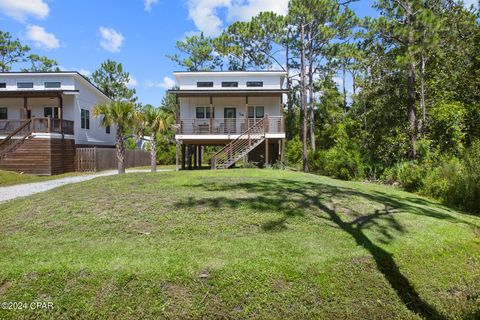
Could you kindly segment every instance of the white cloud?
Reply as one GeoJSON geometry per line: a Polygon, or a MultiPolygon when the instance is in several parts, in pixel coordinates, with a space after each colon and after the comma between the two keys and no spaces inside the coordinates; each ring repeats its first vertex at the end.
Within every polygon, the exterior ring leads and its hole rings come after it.
{"type": "Polygon", "coordinates": [[[32,16],[39,19],[43,19],[47,17],[49,13],[49,6],[42,0],[0,0],[0,12],[1,12],[21,22],[25,22],[28,16],[32,16]]]}
{"type": "Polygon", "coordinates": [[[144,7],[146,11],[150,12],[152,8],[152,6],[156,4],[157,2],[158,4],[158,0],[145,0],[145,4],[144,7]]]}
{"type": "Polygon", "coordinates": [[[249,0],[247,1],[232,1],[234,2],[228,12],[227,19],[232,22],[239,20],[243,21],[247,21],[261,12],[271,11],[282,15],[286,15],[288,11],[288,0],[249,0]]]}
{"type": "Polygon", "coordinates": [[[471,6],[479,8],[480,6],[479,0],[463,0],[464,8],[465,6],[468,10],[471,6]]]}
{"type": "Polygon", "coordinates": [[[89,77],[91,73],[91,71],[86,69],[79,69],[78,72],[83,75],[87,77],[89,77]]]}
{"type": "Polygon", "coordinates": [[[127,81],[127,86],[132,87],[136,87],[138,85],[138,81],[132,76],[130,74],[129,79],[128,83],[127,81]]]}
{"type": "Polygon", "coordinates": [[[263,11],[272,11],[279,14],[286,14],[288,9],[288,0],[202,0],[188,0],[188,5],[189,17],[194,23],[198,29],[208,36],[218,36],[224,27],[224,22],[220,16],[220,11],[225,9],[227,22],[233,22],[239,20],[245,21],[263,11]]]}
{"type": "Polygon", "coordinates": [[[60,42],[53,33],[48,32],[42,27],[34,25],[28,25],[27,28],[27,38],[33,41],[36,46],[47,50],[56,49],[60,47],[60,42]]]}
{"type": "Polygon", "coordinates": [[[159,82],[147,81],[146,86],[150,88],[162,88],[168,90],[168,89],[172,89],[176,84],[174,80],[168,77],[164,77],[162,82],[159,82]]]}
{"type": "Polygon", "coordinates": [[[100,43],[100,44],[106,51],[113,52],[119,52],[124,40],[125,40],[124,36],[118,32],[111,28],[101,27],[100,28],[100,34],[102,39],[100,43]]]}

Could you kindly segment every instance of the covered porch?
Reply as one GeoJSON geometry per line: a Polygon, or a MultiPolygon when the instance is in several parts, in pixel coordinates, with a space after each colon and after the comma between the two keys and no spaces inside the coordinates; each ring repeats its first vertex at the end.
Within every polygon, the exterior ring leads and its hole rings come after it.
{"type": "Polygon", "coordinates": [[[33,133],[39,133],[48,134],[53,133],[70,135],[74,135],[73,109],[65,113],[64,103],[64,99],[73,99],[73,95],[78,91],[73,90],[37,91],[27,91],[19,90],[17,91],[0,91],[0,139],[4,138],[10,135],[24,132],[27,130],[33,133]]]}

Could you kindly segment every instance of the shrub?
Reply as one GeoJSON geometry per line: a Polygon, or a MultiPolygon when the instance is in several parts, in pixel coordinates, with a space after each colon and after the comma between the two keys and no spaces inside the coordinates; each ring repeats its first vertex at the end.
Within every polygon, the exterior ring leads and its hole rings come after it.
{"type": "Polygon", "coordinates": [[[287,166],[293,167],[297,168],[301,166],[303,161],[302,156],[302,147],[303,149],[302,143],[298,137],[295,138],[286,142],[285,151],[285,161],[287,166]]]}
{"type": "Polygon", "coordinates": [[[335,177],[340,179],[347,180],[361,179],[364,178],[364,167],[360,152],[355,149],[348,150],[348,149],[336,146],[325,151],[318,151],[309,156],[310,169],[321,174],[335,177]]]}

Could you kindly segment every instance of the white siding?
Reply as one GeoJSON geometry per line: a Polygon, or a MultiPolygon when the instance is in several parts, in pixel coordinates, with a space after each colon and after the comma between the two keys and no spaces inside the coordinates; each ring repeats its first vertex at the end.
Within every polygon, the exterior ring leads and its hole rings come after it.
{"type": "Polygon", "coordinates": [[[175,73],[175,74],[180,90],[254,90],[277,90],[282,88],[282,84],[285,74],[281,72],[204,72],[198,73],[175,73]],[[206,88],[197,88],[197,82],[214,82],[214,87],[206,88]],[[263,87],[247,87],[247,81],[259,81],[263,82],[263,87]],[[238,87],[222,87],[222,82],[238,82],[238,87]]]}
{"type": "Polygon", "coordinates": [[[97,104],[107,102],[107,99],[96,90],[89,89],[82,81],[77,80],[75,83],[75,88],[81,92],[76,97],[73,108],[73,114],[76,120],[74,129],[76,144],[115,145],[115,130],[112,126],[110,135],[106,133],[106,129],[100,125],[102,119],[93,117],[92,109],[97,104]],[[90,111],[90,129],[81,129],[81,109],[86,109],[90,111]]]}
{"type": "MultiPolygon", "coordinates": [[[[245,97],[213,97],[213,105],[215,108],[215,118],[224,118],[224,108],[227,107],[236,108],[237,118],[241,118],[244,117],[245,109],[245,97]]],[[[210,101],[209,97],[179,97],[180,111],[180,119],[194,119],[196,116],[196,107],[205,106],[210,106],[210,101]]],[[[248,97],[248,106],[264,106],[265,114],[272,116],[281,116],[281,104],[280,97],[248,97]]]]}
{"type": "MultiPolygon", "coordinates": [[[[17,88],[17,82],[33,82],[34,86],[33,90],[44,91],[51,91],[60,90],[57,88],[44,88],[44,82],[61,82],[61,90],[77,90],[77,93],[63,95],[63,118],[66,120],[74,121],[74,128],[76,144],[115,145],[115,129],[111,127],[111,133],[107,134],[105,128],[100,126],[100,118],[95,118],[92,113],[92,109],[97,104],[110,101],[99,91],[79,75],[75,73],[59,74],[32,74],[25,73],[7,74],[0,74],[0,83],[5,81],[7,88],[0,88],[0,91],[22,91],[17,88]],[[90,129],[81,129],[81,109],[86,109],[90,111],[90,129]]],[[[28,98],[28,107],[31,112],[32,117],[44,117],[44,107],[58,107],[58,98],[28,98]]],[[[0,98],[0,107],[8,107],[8,120],[21,119],[21,113],[24,103],[23,98],[0,98]]],[[[22,89],[31,91],[33,89],[22,89]]]]}

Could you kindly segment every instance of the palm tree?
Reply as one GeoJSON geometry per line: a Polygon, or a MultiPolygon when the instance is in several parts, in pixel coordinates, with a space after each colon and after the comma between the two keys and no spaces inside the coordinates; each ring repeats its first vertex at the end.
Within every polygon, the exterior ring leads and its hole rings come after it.
{"type": "Polygon", "coordinates": [[[157,134],[160,133],[166,132],[169,128],[173,120],[173,116],[171,112],[163,108],[156,108],[151,105],[145,105],[142,112],[144,124],[145,128],[151,129],[151,172],[156,172],[157,154],[157,134]]]}
{"type": "Polygon", "coordinates": [[[102,117],[101,122],[102,126],[106,127],[109,126],[114,126],[116,129],[116,145],[118,164],[118,174],[125,174],[125,154],[126,154],[124,142],[124,138],[125,130],[129,128],[134,124],[136,117],[136,112],[134,104],[128,101],[113,101],[108,103],[96,105],[92,110],[94,117],[102,117]]]}

